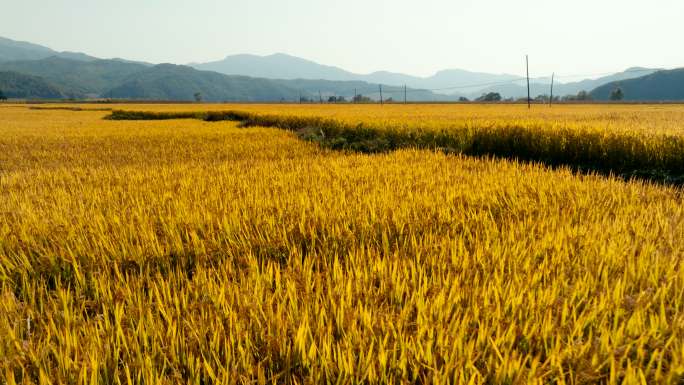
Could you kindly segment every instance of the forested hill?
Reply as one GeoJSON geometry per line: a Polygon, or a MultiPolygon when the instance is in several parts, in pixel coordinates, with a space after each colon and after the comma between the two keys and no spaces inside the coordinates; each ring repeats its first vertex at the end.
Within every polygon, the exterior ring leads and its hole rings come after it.
{"type": "Polygon", "coordinates": [[[630,101],[684,101],[684,68],[659,71],[649,75],[637,78],[612,82],[598,87],[591,92],[592,97],[596,100],[610,100],[612,93],[619,88],[622,92],[623,100],[630,101]]]}
{"type": "Polygon", "coordinates": [[[3,96],[9,98],[38,98],[57,99],[66,97],[59,88],[42,78],[10,71],[0,71],[0,91],[3,96]]]}

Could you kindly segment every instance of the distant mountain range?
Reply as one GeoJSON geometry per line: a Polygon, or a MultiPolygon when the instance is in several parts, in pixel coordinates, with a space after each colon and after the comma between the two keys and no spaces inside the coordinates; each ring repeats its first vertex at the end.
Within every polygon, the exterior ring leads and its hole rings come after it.
{"type": "MultiPolygon", "coordinates": [[[[220,61],[201,64],[191,64],[194,68],[213,71],[231,75],[239,75],[275,79],[318,79],[342,81],[361,81],[373,84],[382,84],[400,87],[404,85],[416,89],[433,90],[438,94],[476,98],[484,93],[497,92],[504,98],[516,98],[528,95],[526,85],[519,76],[507,74],[493,74],[454,69],[440,71],[429,77],[420,77],[383,71],[366,74],[356,74],[337,67],[328,66],[285,54],[280,53],[266,56],[248,55],[231,55],[220,61]]],[[[643,76],[653,73],[658,69],[634,67],[625,71],[596,79],[586,79],[581,81],[565,83],[556,80],[554,95],[576,94],[581,91],[590,91],[599,86],[606,83],[643,76]]],[[[544,84],[534,80],[530,86],[532,96],[550,93],[550,79],[545,79],[544,84]]]]}
{"type": "MultiPolygon", "coordinates": [[[[83,53],[69,52],[58,52],[40,45],[0,38],[0,90],[10,98],[111,98],[153,100],[193,100],[198,92],[204,101],[295,101],[301,98],[312,100],[327,99],[332,96],[350,98],[359,93],[378,101],[382,84],[383,99],[403,100],[405,94],[408,101],[454,101],[463,96],[473,99],[487,92],[498,92],[504,98],[519,98],[527,95],[526,85],[518,76],[507,74],[492,74],[454,69],[440,71],[427,78],[383,71],[366,74],[356,74],[337,67],[324,65],[285,54],[276,54],[267,56],[245,55],[232,55],[220,61],[182,66],[167,64],[156,65],[119,59],[100,59],[83,53]]],[[[596,99],[608,98],[605,89],[622,86],[627,100],[684,100],[684,90],[680,91],[663,82],[664,76],[675,85],[682,73],[635,67],[622,72],[599,78],[566,83],[555,81],[554,95],[576,94],[581,91],[591,91],[596,99]],[[646,87],[656,87],[645,92],[646,87]]],[[[549,79],[532,79],[531,96],[550,94],[549,79]]]]}
{"type": "Polygon", "coordinates": [[[142,70],[126,78],[122,83],[102,95],[107,98],[166,100],[193,100],[195,92],[199,92],[204,100],[211,101],[271,101],[284,99],[291,101],[298,97],[298,91],[292,87],[266,79],[251,78],[242,76],[230,76],[208,71],[199,71],[189,67],[170,64],[162,64],[142,70]]]}
{"type": "Polygon", "coordinates": [[[58,52],[43,46],[27,42],[16,41],[6,38],[0,37],[0,62],[30,60],[39,60],[54,56],[64,58],[75,60],[86,61],[96,60],[97,58],[81,53],[71,52],[58,52]]]}
{"type": "MultiPolygon", "coordinates": [[[[441,71],[430,77],[420,77],[383,71],[376,72],[369,74],[356,74],[337,67],[323,65],[304,59],[279,53],[267,56],[247,55],[231,55],[220,61],[201,64],[191,64],[195,69],[213,71],[229,75],[240,75],[273,79],[312,79],[342,81],[360,81],[375,84],[382,84],[400,87],[405,86],[417,89],[432,89],[457,85],[462,85],[459,95],[475,90],[479,87],[467,87],[471,85],[507,82],[520,78],[518,76],[505,74],[488,74],[455,69],[441,71]]],[[[447,94],[446,90],[442,90],[441,94],[447,94]]]]}
{"type": "MultiPolygon", "coordinates": [[[[319,101],[319,97],[326,101],[331,96],[352,98],[355,93],[367,95],[379,100],[378,86],[362,82],[346,82],[322,80],[292,80],[255,78],[244,76],[231,76],[209,71],[200,71],[190,67],[168,64],[150,66],[117,60],[102,60],[80,61],[53,56],[44,59],[6,62],[0,62],[0,88],[6,96],[13,98],[104,98],[150,100],[194,100],[196,92],[206,101],[296,101],[302,98],[319,101]]],[[[407,89],[408,100],[449,100],[451,98],[426,91],[407,89]]],[[[385,86],[383,98],[403,99],[403,88],[385,86]]]]}

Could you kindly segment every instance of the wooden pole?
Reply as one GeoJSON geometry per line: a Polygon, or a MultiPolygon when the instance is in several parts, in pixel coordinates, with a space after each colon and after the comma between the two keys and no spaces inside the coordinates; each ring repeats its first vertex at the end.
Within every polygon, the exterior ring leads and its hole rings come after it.
{"type": "Polygon", "coordinates": [[[550,96],[549,105],[551,108],[553,101],[553,91],[554,81],[555,73],[552,73],[551,83],[550,96]]]}
{"type": "Polygon", "coordinates": [[[404,88],[404,104],[408,103],[407,102],[407,87],[405,83],[404,88]]]}
{"type": "Polygon", "coordinates": [[[380,104],[383,105],[383,97],[382,90],[382,86],[380,83],[379,87],[380,97],[380,104]]]}
{"type": "Polygon", "coordinates": [[[323,102],[321,91],[319,89],[319,101],[321,105],[323,102]]]}
{"type": "Polygon", "coordinates": [[[527,93],[528,109],[532,108],[531,107],[530,85],[529,78],[529,64],[528,55],[526,55],[526,63],[527,83],[527,93]]]}

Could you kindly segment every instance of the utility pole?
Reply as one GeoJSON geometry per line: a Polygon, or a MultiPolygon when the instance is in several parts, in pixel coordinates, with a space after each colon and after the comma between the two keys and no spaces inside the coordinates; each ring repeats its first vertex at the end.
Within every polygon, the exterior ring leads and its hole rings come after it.
{"type": "Polygon", "coordinates": [[[405,83],[404,88],[404,104],[408,103],[407,102],[407,87],[405,83]]]}
{"type": "Polygon", "coordinates": [[[300,92],[299,90],[299,104],[303,103],[302,102],[301,90],[300,92]]]}
{"type": "Polygon", "coordinates": [[[531,107],[530,85],[529,76],[529,64],[528,55],[526,55],[526,63],[527,83],[527,93],[528,109],[532,108],[531,107]]]}
{"type": "Polygon", "coordinates": [[[321,91],[319,89],[319,101],[321,105],[323,102],[321,91]]]}
{"type": "Polygon", "coordinates": [[[551,106],[553,102],[553,91],[554,81],[555,73],[556,72],[552,73],[551,83],[550,94],[549,106],[551,107],[551,106]]]}
{"type": "Polygon", "coordinates": [[[380,104],[383,105],[383,97],[382,90],[382,86],[380,83],[379,87],[380,97],[380,104]]]}
{"type": "Polygon", "coordinates": [[[352,100],[354,104],[356,103],[357,91],[356,87],[354,90],[354,95],[353,100],[352,100]]]}

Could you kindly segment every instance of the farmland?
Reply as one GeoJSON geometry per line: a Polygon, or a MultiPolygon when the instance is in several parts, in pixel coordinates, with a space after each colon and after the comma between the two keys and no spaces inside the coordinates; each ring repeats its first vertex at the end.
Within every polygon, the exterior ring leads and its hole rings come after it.
{"type": "Polygon", "coordinates": [[[333,149],[367,152],[382,152],[404,148],[424,148],[446,152],[478,156],[489,155],[514,159],[541,162],[551,166],[565,165],[580,171],[591,171],[620,176],[626,178],[639,177],[681,184],[684,180],[684,138],[679,127],[682,109],[676,106],[565,106],[556,109],[536,108],[534,113],[516,105],[474,105],[457,109],[447,106],[432,105],[415,108],[394,105],[381,108],[374,106],[335,107],[309,106],[284,106],[270,108],[229,110],[188,111],[183,109],[161,111],[114,111],[109,119],[149,119],[194,118],[209,121],[234,120],[244,125],[276,127],[298,132],[299,136],[333,149]]]}
{"type": "Polygon", "coordinates": [[[535,106],[531,112],[519,105],[305,105],[121,105],[118,113],[86,105],[79,111],[0,105],[0,376],[7,384],[18,383],[431,383],[516,384],[539,383],[676,383],[684,378],[684,208],[679,183],[684,157],[684,107],[675,105],[535,106]]]}

